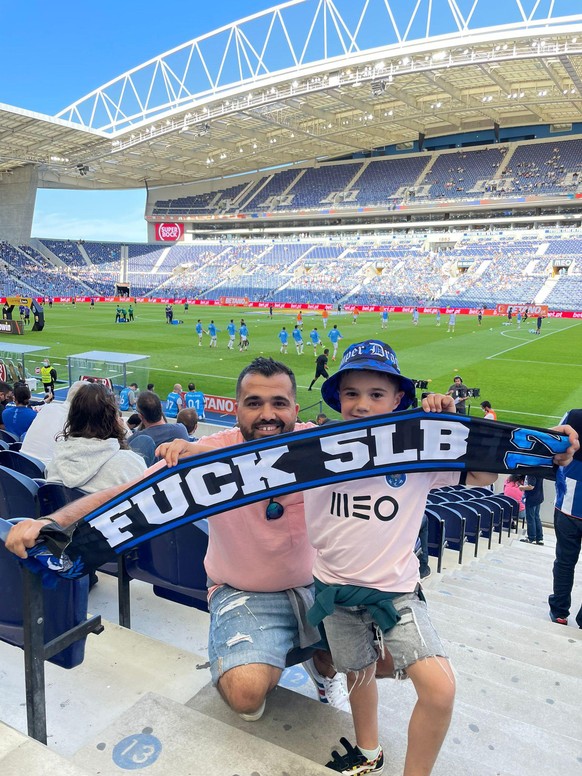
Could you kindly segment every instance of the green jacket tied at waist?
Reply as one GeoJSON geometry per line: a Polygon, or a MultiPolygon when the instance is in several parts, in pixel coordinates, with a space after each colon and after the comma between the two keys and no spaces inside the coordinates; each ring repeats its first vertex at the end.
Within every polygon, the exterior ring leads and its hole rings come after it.
{"type": "Polygon", "coordinates": [[[328,585],[315,578],[314,582],[316,595],[314,603],[307,613],[308,622],[313,625],[319,625],[325,617],[333,613],[336,605],[346,607],[365,606],[374,621],[383,632],[389,631],[402,618],[391,601],[403,593],[392,593],[354,585],[328,585]]]}

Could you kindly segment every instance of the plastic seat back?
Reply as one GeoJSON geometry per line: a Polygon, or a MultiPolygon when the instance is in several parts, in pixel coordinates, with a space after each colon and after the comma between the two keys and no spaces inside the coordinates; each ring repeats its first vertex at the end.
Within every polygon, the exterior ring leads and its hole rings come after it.
{"type": "Polygon", "coordinates": [[[425,513],[428,518],[428,551],[431,556],[437,557],[437,572],[441,573],[442,559],[445,547],[444,521],[432,508],[427,506],[425,513]]]}
{"type": "Polygon", "coordinates": [[[0,465],[0,514],[5,519],[26,517],[35,518],[39,516],[39,512],[37,495],[38,489],[37,483],[25,475],[0,465]]]}
{"type": "Polygon", "coordinates": [[[153,584],[155,595],[206,611],[207,607],[207,578],[203,563],[208,544],[207,525],[206,520],[185,525],[154,538],[129,552],[126,557],[126,569],[129,576],[153,584]]]}
{"type": "Polygon", "coordinates": [[[45,464],[41,461],[25,454],[21,452],[11,449],[9,450],[0,450],[0,465],[21,473],[31,478],[44,478],[46,470],[45,464]]]}

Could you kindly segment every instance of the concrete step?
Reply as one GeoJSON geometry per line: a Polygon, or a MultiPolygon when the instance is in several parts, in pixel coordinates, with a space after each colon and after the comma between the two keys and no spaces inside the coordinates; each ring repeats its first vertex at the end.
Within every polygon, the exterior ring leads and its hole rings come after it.
{"type": "MultiPolygon", "coordinates": [[[[335,748],[341,750],[339,739],[343,736],[354,742],[353,723],[350,715],[278,687],[268,696],[265,716],[257,723],[245,723],[222,702],[213,688],[207,687],[186,704],[197,709],[204,714],[271,744],[288,750],[315,762],[324,763],[329,759],[330,753],[335,748]]],[[[384,776],[401,776],[407,745],[407,727],[415,696],[411,682],[379,681],[380,704],[379,708],[380,736],[385,756],[384,776]]],[[[464,751],[458,744],[444,745],[433,771],[433,776],[492,776],[496,772],[508,776],[520,776],[520,771],[512,769],[510,763],[505,763],[503,769],[493,771],[488,764],[482,764],[464,751]]]]}
{"type": "MultiPolygon", "coordinates": [[[[505,622],[513,623],[536,628],[542,633],[553,633],[558,626],[547,617],[542,617],[538,614],[527,614],[510,607],[502,607],[482,600],[479,605],[479,613],[495,619],[499,627],[503,627],[505,622]]],[[[430,612],[439,611],[440,606],[454,607],[459,613],[459,617],[464,617],[472,621],[475,616],[475,602],[461,595],[452,595],[448,592],[441,592],[438,587],[429,591],[426,596],[430,612]]],[[[582,638],[582,631],[577,628],[570,628],[567,635],[574,638],[582,638]]]]}
{"type": "MultiPolygon", "coordinates": [[[[325,776],[331,772],[324,766],[230,725],[185,706],[150,692],[74,755],[73,760],[90,774],[111,776],[130,770],[134,773],[152,776],[201,776],[208,773],[212,776],[259,775],[325,776]]],[[[243,723],[247,726],[258,726],[263,723],[243,723]]],[[[303,698],[304,703],[316,703],[303,698]]]]}
{"type": "Polygon", "coordinates": [[[486,583],[482,581],[462,579],[458,577],[448,577],[443,580],[438,588],[441,593],[453,596],[466,596],[477,605],[482,601],[510,610],[515,609],[524,613],[528,613],[541,618],[548,616],[547,594],[544,598],[541,594],[529,596],[521,591],[516,591],[512,596],[512,590],[492,583],[486,583]]]}
{"type": "Polygon", "coordinates": [[[448,618],[442,615],[433,619],[441,637],[492,652],[502,656],[510,656],[522,662],[525,667],[532,665],[548,670],[553,670],[572,677],[580,677],[582,661],[582,640],[558,636],[552,637],[545,634],[542,638],[534,630],[517,625],[512,631],[506,624],[501,630],[494,625],[480,627],[459,618],[448,618]]]}
{"type": "Polygon", "coordinates": [[[47,747],[0,721],[0,773],[4,776],[22,776],[27,773],[33,776],[83,776],[88,776],[88,772],[47,747]]]}
{"type": "Polygon", "coordinates": [[[546,669],[533,665],[526,665],[513,656],[501,655],[454,640],[444,638],[444,642],[454,667],[463,673],[492,681],[502,686],[507,693],[511,693],[514,689],[525,690],[533,697],[551,705],[558,703],[579,707],[579,699],[582,695],[582,676],[566,676],[559,670],[546,669]]]}
{"type": "MultiPolygon", "coordinates": [[[[50,663],[45,664],[46,680],[48,745],[62,755],[70,755],[90,737],[106,726],[110,720],[132,706],[139,697],[153,689],[178,702],[184,702],[211,679],[205,658],[184,651],[105,621],[105,630],[98,636],[92,635],[87,638],[84,663],[72,670],[65,670],[50,663]]],[[[23,651],[0,641],[0,664],[3,677],[0,698],[0,718],[25,734],[27,730],[24,681],[23,651]],[[7,681],[6,677],[18,677],[18,681],[7,681]]]]}

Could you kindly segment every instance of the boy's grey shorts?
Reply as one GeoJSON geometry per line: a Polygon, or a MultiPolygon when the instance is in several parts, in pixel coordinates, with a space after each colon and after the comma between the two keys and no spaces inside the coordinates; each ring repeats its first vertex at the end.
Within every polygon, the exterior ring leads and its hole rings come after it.
{"type": "MultiPolygon", "coordinates": [[[[401,673],[419,659],[436,656],[448,657],[428,614],[426,603],[415,592],[402,594],[392,600],[401,617],[400,621],[390,630],[383,634],[384,649],[393,657],[395,674],[401,673]]],[[[335,669],[342,673],[359,671],[375,663],[378,658],[377,629],[366,607],[346,607],[336,606],[335,611],[324,620],[326,636],[329,644],[335,669]]]]}

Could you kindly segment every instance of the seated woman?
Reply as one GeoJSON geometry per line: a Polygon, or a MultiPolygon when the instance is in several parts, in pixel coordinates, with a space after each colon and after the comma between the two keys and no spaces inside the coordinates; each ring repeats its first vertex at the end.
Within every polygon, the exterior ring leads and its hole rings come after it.
{"type": "MultiPolygon", "coordinates": [[[[504,495],[513,499],[519,503],[519,517],[524,518],[525,504],[523,500],[523,491],[521,491],[519,486],[524,484],[524,477],[517,475],[509,475],[504,482],[504,490],[503,488],[504,495]]],[[[512,529],[517,526],[512,525],[512,529]]]]}
{"type": "Polygon", "coordinates": [[[109,389],[98,383],[87,382],[77,392],[71,401],[68,416],[62,433],[58,437],[54,455],[47,467],[47,480],[62,482],[65,486],[79,488],[87,492],[94,492],[110,486],[127,482],[141,475],[145,470],[146,466],[143,458],[129,449],[125,439],[125,430],[120,422],[115,398],[109,389]]]}
{"type": "Polygon", "coordinates": [[[31,393],[27,384],[23,383],[15,383],[14,388],[14,404],[7,405],[2,414],[2,420],[5,430],[13,434],[21,441],[37,415],[36,411],[32,409],[29,405],[31,398],[31,393]]]}

